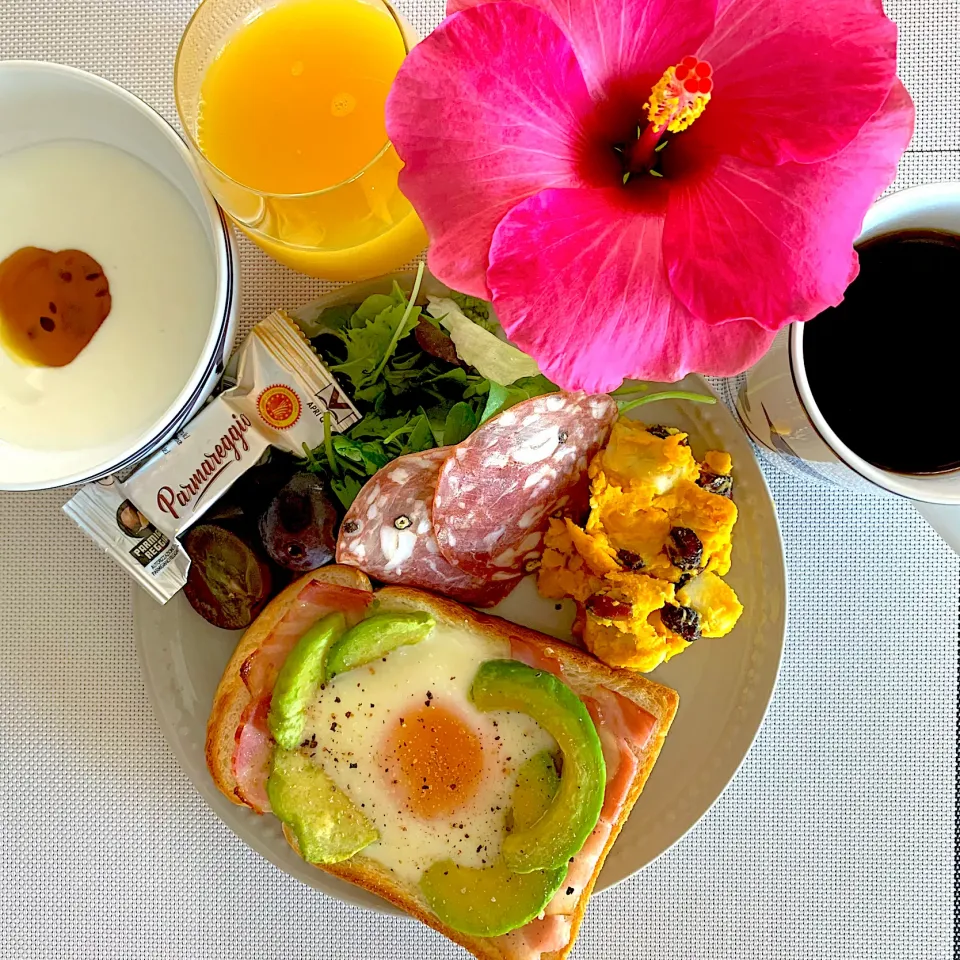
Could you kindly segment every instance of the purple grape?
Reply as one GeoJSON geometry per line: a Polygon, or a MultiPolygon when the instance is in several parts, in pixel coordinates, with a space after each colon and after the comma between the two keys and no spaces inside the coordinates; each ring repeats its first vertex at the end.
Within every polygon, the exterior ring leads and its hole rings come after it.
{"type": "Polygon", "coordinates": [[[330,562],[335,555],[337,512],[325,492],[322,482],[314,474],[299,471],[278,491],[259,521],[259,531],[265,549],[272,560],[284,568],[297,572],[307,572],[330,562]]]}

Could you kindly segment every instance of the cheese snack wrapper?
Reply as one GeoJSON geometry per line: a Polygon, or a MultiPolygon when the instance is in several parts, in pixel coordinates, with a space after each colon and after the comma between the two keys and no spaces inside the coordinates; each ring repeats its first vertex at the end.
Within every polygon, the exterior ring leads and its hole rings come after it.
{"type": "Polygon", "coordinates": [[[298,456],[324,443],[326,421],[334,432],[343,432],[360,419],[359,413],[314,351],[295,321],[280,310],[256,325],[233,356],[223,381],[227,388],[207,404],[195,418],[141,464],[110,480],[118,485],[118,494],[182,555],[167,575],[155,574],[117,546],[116,526],[105,519],[114,503],[105,499],[103,482],[87,485],[64,507],[65,512],[107,552],[119,560],[150,593],[163,603],[185,584],[189,559],[176,539],[223,496],[240,475],[257,463],[270,445],[298,456]]]}

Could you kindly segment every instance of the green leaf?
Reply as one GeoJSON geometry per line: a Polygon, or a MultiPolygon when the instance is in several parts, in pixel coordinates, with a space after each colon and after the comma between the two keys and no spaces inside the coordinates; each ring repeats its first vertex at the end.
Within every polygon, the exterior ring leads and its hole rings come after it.
{"type": "Polygon", "coordinates": [[[459,358],[464,362],[473,366],[481,375],[505,384],[510,384],[520,378],[534,376],[539,373],[538,366],[532,358],[511,344],[501,339],[487,329],[464,314],[452,299],[432,297],[429,298],[429,310],[449,333],[459,358]]]}
{"type": "Polygon", "coordinates": [[[322,309],[314,315],[312,310],[305,309],[297,313],[297,322],[305,334],[311,339],[325,335],[332,335],[337,336],[349,323],[352,316],[357,308],[357,304],[339,304],[322,309]]]}
{"type": "Polygon", "coordinates": [[[374,379],[379,376],[387,362],[393,354],[400,338],[409,334],[416,327],[421,309],[415,305],[425,268],[423,262],[419,262],[418,269],[408,303],[404,300],[404,296],[395,280],[393,286],[395,298],[399,297],[400,301],[392,312],[396,312],[403,305],[403,312],[397,320],[389,343],[373,375],[374,379]]]}
{"type": "Polygon", "coordinates": [[[664,391],[625,401],[618,401],[619,410],[621,414],[650,402],[668,399],[678,399],[709,404],[716,404],[716,397],[704,394],[699,394],[687,391],[664,391]]]}
{"type": "Polygon", "coordinates": [[[333,331],[339,331],[345,328],[348,324],[355,310],[355,305],[349,304],[341,304],[324,309],[315,322],[319,327],[333,331]]]}
{"type": "Polygon", "coordinates": [[[421,411],[414,428],[411,432],[407,441],[406,447],[408,452],[418,452],[429,449],[437,446],[431,426],[427,416],[421,411]]]}
{"type": "Polygon", "coordinates": [[[489,331],[497,328],[499,324],[490,318],[490,303],[482,299],[457,292],[451,292],[450,297],[457,305],[463,314],[489,331]]]}
{"type": "Polygon", "coordinates": [[[477,418],[471,406],[462,401],[453,405],[448,412],[443,429],[443,441],[445,445],[451,445],[459,443],[472,433],[477,428],[477,418]]]}
{"type": "Polygon", "coordinates": [[[368,472],[371,476],[392,460],[394,458],[387,454],[380,443],[367,441],[360,446],[360,451],[363,463],[368,472]]]}
{"type": "Polygon", "coordinates": [[[332,437],[332,446],[336,454],[340,457],[358,464],[363,463],[363,456],[360,442],[352,437],[341,434],[332,437]]]}
{"type": "Polygon", "coordinates": [[[356,401],[360,401],[372,404],[377,400],[380,395],[386,392],[386,384],[383,382],[376,382],[367,387],[355,391],[353,399],[356,401]]]}
{"type": "Polygon", "coordinates": [[[440,374],[432,377],[425,381],[427,383],[434,383],[450,381],[456,383],[466,385],[468,377],[466,370],[461,367],[455,367],[440,374]]]}
{"type": "Polygon", "coordinates": [[[349,436],[353,439],[377,439],[385,441],[391,434],[400,429],[407,429],[409,425],[409,418],[405,416],[382,418],[373,413],[365,415],[362,420],[350,429],[349,436]]]}
{"type": "Polygon", "coordinates": [[[510,392],[507,387],[490,380],[487,398],[480,420],[481,424],[485,422],[500,411],[505,408],[510,396],[510,392]]]}
{"type": "MultiPolygon", "coordinates": [[[[346,347],[346,361],[331,367],[333,372],[349,379],[352,385],[352,396],[357,397],[359,391],[372,387],[375,395],[383,385],[376,381],[380,372],[398,341],[409,334],[415,326],[419,315],[419,307],[407,313],[407,307],[392,304],[363,326],[345,331],[343,337],[346,347]]],[[[359,399],[372,400],[371,395],[359,399]]]]}
{"type": "Polygon", "coordinates": [[[349,508],[359,492],[362,488],[364,482],[350,475],[341,478],[335,477],[331,479],[330,484],[331,488],[345,510],[349,508]]]}
{"type": "Polygon", "coordinates": [[[365,326],[367,322],[374,319],[380,314],[396,305],[396,301],[392,296],[383,294],[373,294],[364,300],[352,315],[351,326],[355,328],[365,326]]]}
{"type": "Polygon", "coordinates": [[[546,376],[539,374],[537,376],[522,378],[511,385],[514,390],[521,391],[525,394],[525,399],[536,396],[557,392],[559,391],[559,387],[550,381],[546,376]]]}

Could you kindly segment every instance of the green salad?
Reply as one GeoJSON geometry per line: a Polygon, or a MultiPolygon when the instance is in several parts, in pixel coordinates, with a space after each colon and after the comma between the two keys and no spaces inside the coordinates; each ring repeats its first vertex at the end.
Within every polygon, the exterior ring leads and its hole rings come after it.
{"type": "Polygon", "coordinates": [[[343,434],[328,432],[324,446],[305,451],[305,468],[324,477],[345,509],[349,506],[367,480],[389,462],[402,455],[460,442],[488,418],[520,401],[557,390],[525,354],[498,338],[485,301],[457,294],[448,299],[431,298],[430,314],[417,304],[422,269],[409,296],[395,282],[391,294],[375,294],[358,303],[328,307],[306,325],[314,347],[353,400],[363,419],[343,434]],[[472,358],[485,372],[470,363],[472,358]],[[494,371],[502,380],[491,378],[494,371]]]}

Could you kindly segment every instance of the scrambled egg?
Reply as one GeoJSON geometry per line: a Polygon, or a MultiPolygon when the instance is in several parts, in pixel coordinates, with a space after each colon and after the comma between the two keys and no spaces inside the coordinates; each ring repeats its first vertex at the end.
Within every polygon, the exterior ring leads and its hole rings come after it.
{"type": "Polygon", "coordinates": [[[568,518],[551,518],[538,577],[539,593],[552,599],[570,597],[578,602],[584,642],[595,655],[611,665],[646,672],[679,653],[700,637],[722,637],[732,630],[743,609],[733,590],[721,579],[730,569],[733,527],[738,513],[732,499],[731,457],[723,451],[707,451],[702,463],[696,462],[685,435],[676,429],[619,419],[604,450],[595,457],[588,470],[591,482],[590,513],[583,528],[568,518]]]}

